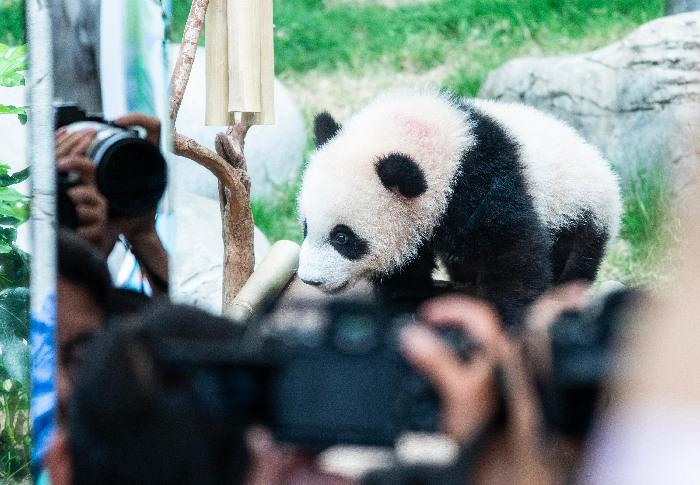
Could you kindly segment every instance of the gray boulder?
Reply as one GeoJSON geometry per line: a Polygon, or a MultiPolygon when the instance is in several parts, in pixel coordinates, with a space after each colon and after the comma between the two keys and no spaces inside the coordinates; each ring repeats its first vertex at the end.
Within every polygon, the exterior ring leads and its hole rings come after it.
{"type": "Polygon", "coordinates": [[[659,19],[645,24],[620,41],[589,53],[542,58],[523,58],[510,61],[489,75],[478,97],[525,103],[551,113],[573,125],[615,165],[623,177],[639,166],[662,164],[667,168],[677,190],[683,189],[694,180],[700,157],[700,56],[700,13],[689,13],[659,19]]]}
{"type": "MultiPolygon", "coordinates": [[[[307,140],[305,125],[300,111],[288,90],[276,79],[275,84],[275,113],[276,121],[275,125],[253,126],[246,137],[245,152],[249,175],[251,179],[251,196],[255,199],[274,197],[285,185],[294,181],[300,172],[307,140]]],[[[225,127],[205,127],[205,48],[199,47],[177,122],[177,128],[179,132],[192,138],[201,144],[214,150],[215,134],[225,131],[225,127]]],[[[187,181],[184,185],[184,190],[218,200],[218,191],[216,178],[205,169],[193,162],[188,162],[181,172],[187,181]]],[[[170,44],[168,48],[168,57],[171,71],[174,66],[179,48],[178,44],[170,44]]]]}
{"type": "Polygon", "coordinates": [[[667,15],[671,15],[699,10],[700,10],[700,0],[666,0],[665,11],[667,15]]]}

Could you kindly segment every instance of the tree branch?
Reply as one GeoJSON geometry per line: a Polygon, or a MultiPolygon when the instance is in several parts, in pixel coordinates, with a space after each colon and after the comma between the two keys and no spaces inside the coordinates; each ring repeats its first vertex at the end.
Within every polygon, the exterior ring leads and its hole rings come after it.
{"type": "Polygon", "coordinates": [[[177,155],[185,157],[198,163],[206,168],[221,182],[227,182],[233,177],[231,167],[221,156],[187,136],[174,132],[174,150],[177,155]]]}
{"type": "Polygon", "coordinates": [[[171,79],[170,88],[170,101],[171,111],[170,116],[174,127],[189,79],[196,54],[199,39],[209,1],[210,0],[194,0],[192,4],[184,30],[183,37],[178,56],[171,79]]]}

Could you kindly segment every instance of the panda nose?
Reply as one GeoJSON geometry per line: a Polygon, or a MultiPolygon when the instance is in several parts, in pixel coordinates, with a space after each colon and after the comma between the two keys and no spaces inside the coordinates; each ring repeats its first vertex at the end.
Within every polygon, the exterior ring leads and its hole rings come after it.
{"type": "Polygon", "coordinates": [[[313,286],[320,286],[322,282],[313,280],[308,280],[302,279],[302,281],[306,284],[313,286]]]}

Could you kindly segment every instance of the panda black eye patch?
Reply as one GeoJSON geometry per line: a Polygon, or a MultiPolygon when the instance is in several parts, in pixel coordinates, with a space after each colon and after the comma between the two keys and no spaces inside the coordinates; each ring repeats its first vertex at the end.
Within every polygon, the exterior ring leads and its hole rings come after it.
{"type": "Polygon", "coordinates": [[[331,231],[329,235],[329,242],[340,255],[350,260],[356,260],[368,253],[368,242],[356,235],[348,226],[340,224],[335,226],[331,231]]]}

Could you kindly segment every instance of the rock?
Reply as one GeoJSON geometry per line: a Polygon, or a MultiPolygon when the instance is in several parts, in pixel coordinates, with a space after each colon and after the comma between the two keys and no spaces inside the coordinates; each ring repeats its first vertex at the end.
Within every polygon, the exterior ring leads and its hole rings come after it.
{"type": "MultiPolygon", "coordinates": [[[[307,141],[307,136],[303,118],[299,109],[286,88],[276,79],[275,84],[275,108],[276,124],[267,126],[253,126],[247,135],[245,149],[248,172],[251,178],[251,194],[253,198],[270,198],[275,196],[284,185],[294,181],[299,174],[307,141]]],[[[205,48],[199,47],[186,92],[178,117],[177,128],[180,133],[192,137],[201,144],[213,149],[216,134],[225,131],[225,127],[208,127],[204,125],[205,107],[205,48]]],[[[183,173],[186,178],[185,190],[218,200],[218,191],[216,179],[205,169],[190,161],[183,173]]],[[[172,70],[177,57],[179,46],[172,43],[168,48],[168,56],[172,70]]]]}
{"type": "Polygon", "coordinates": [[[600,148],[606,157],[617,167],[623,179],[640,165],[651,166],[661,163],[667,168],[677,191],[685,188],[695,179],[697,166],[700,161],[700,138],[697,133],[700,126],[700,13],[689,13],[659,19],[643,25],[619,42],[589,53],[543,58],[523,58],[510,61],[489,75],[478,97],[525,103],[549,112],[570,123],[590,142],[600,148]]]}
{"type": "Polygon", "coordinates": [[[665,11],[667,15],[671,15],[699,10],[700,10],[700,0],[666,0],[665,11]]]}
{"type": "MultiPolygon", "coordinates": [[[[219,202],[196,194],[177,193],[175,197],[175,242],[173,250],[172,260],[176,262],[171,280],[174,301],[195,305],[216,314],[220,314],[222,305],[222,288],[223,246],[219,202]]],[[[255,262],[261,261],[270,249],[270,245],[265,236],[259,229],[255,227],[254,242],[255,262]]]]}

